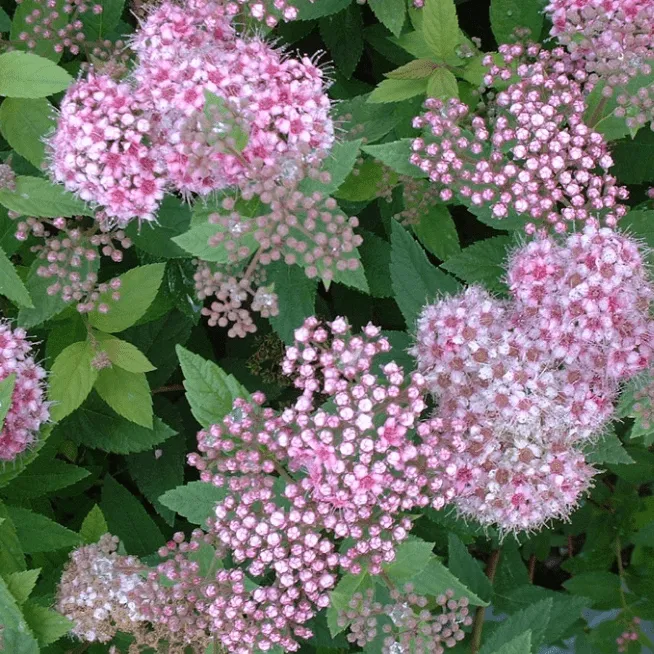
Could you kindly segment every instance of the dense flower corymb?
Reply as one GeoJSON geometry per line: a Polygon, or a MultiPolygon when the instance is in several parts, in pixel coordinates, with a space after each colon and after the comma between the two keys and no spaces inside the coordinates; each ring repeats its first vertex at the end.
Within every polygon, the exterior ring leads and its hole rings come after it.
{"type": "MultiPolygon", "coordinates": [[[[12,329],[8,323],[0,320],[0,382],[5,380],[11,375],[15,375],[14,389],[0,435],[0,461],[12,461],[33,442],[42,424],[48,420],[49,416],[48,406],[44,397],[44,380],[46,373],[44,369],[36,363],[31,355],[31,345],[27,340],[25,331],[20,328],[12,329]]],[[[3,411],[7,407],[0,407],[3,411]]]]}

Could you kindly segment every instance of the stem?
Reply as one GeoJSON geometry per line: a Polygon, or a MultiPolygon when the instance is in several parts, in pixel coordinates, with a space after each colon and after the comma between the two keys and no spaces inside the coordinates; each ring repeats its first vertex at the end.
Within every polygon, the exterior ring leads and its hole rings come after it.
{"type": "Polygon", "coordinates": [[[618,535],[615,542],[616,557],[619,577],[620,577],[620,581],[619,590],[621,602],[623,609],[626,613],[629,610],[623,588],[623,582],[625,574],[622,558],[622,549],[621,542],[618,535]]]}
{"type": "Polygon", "coordinates": [[[567,542],[567,544],[568,558],[572,558],[574,555],[574,546],[573,539],[571,535],[568,535],[567,542]]]}
{"type": "MultiPolygon", "coordinates": [[[[479,651],[481,644],[481,639],[486,607],[478,607],[474,619],[472,636],[470,653],[475,654],[479,651]]],[[[501,548],[493,551],[487,563],[486,574],[491,584],[493,583],[499,562],[501,552],[501,548]]]]}
{"type": "Polygon", "coordinates": [[[536,556],[537,555],[533,554],[530,556],[529,563],[529,577],[530,583],[534,583],[535,570],[536,564],[536,556]]]}
{"type": "Polygon", "coordinates": [[[602,96],[601,100],[599,101],[588,122],[588,125],[592,128],[594,128],[598,121],[598,119],[607,103],[609,99],[605,96],[602,96]]]}

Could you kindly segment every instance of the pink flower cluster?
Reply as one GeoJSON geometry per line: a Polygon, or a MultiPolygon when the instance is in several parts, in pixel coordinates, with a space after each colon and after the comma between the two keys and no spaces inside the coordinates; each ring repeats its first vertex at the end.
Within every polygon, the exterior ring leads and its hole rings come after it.
{"type": "Polygon", "coordinates": [[[46,373],[44,369],[36,363],[31,355],[31,346],[26,337],[25,331],[20,328],[12,329],[6,321],[0,321],[0,381],[4,381],[12,375],[15,375],[14,388],[9,407],[1,406],[0,410],[7,412],[3,423],[0,422],[0,461],[12,461],[33,443],[40,428],[49,418],[48,406],[44,398],[44,380],[46,373]]]}
{"type": "Polygon", "coordinates": [[[429,390],[439,402],[435,420],[454,454],[448,463],[447,475],[454,478],[455,504],[461,513],[485,524],[496,524],[504,531],[534,529],[553,518],[566,518],[590,483],[595,470],[585,462],[581,447],[599,434],[611,416],[620,383],[646,368],[652,362],[654,325],[648,314],[654,290],[648,280],[636,242],[607,228],[588,227],[581,233],[570,235],[562,245],[550,236],[535,240],[516,252],[508,265],[508,280],[512,300],[499,301],[477,286],[425,308],[419,320],[414,354],[429,390]]]}
{"type": "Polygon", "coordinates": [[[152,12],[134,37],[133,46],[138,58],[133,81],[118,82],[93,72],[70,88],[63,101],[56,132],[50,141],[52,177],[85,200],[101,206],[105,217],[123,226],[131,219],[153,220],[165,190],[202,194],[247,181],[253,168],[276,165],[298,166],[325,156],[334,139],[329,100],[324,92],[322,72],[309,60],[287,58],[259,38],[237,39],[224,6],[213,0],[193,0],[183,7],[167,1],[152,12]]]}
{"type": "Polygon", "coordinates": [[[600,83],[602,87],[602,94],[605,99],[615,97],[619,105],[615,115],[625,117],[628,128],[637,129],[654,118],[654,82],[643,78],[651,75],[654,56],[654,7],[649,0],[551,0],[545,10],[552,17],[553,27],[551,32],[568,51],[571,59],[587,76],[587,91],[600,83]]]}
{"type": "Polygon", "coordinates": [[[475,210],[489,207],[492,218],[501,219],[522,216],[528,220],[527,231],[533,234],[537,224],[563,233],[573,221],[597,226],[599,215],[607,226],[614,226],[626,210],[618,201],[626,198],[626,192],[607,171],[613,163],[603,136],[584,125],[583,115],[586,108],[583,91],[570,72],[570,65],[561,48],[549,53],[537,45],[500,46],[505,65],[499,66],[488,56],[485,61],[488,71],[484,83],[489,86],[519,78],[496,94],[484,116],[471,113],[470,107],[455,99],[446,104],[439,100],[427,99],[425,114],[414,119],[414,127],[425,128],[425,137],[414,140],[411,162],[429,174],[429,179],[441,187],[441,200],[448,201],[456,195],[475,210]]]}

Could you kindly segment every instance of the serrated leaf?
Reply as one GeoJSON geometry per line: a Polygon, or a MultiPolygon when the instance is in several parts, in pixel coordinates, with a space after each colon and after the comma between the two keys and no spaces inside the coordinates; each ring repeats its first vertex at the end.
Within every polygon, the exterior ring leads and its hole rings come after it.
{"type": "Polygon", "coordinates": [[[599,609],[606,609],[620,606],[620,587],[621,583],[619,575],[608,572],[599,571],[597,572],[587,572],[576,575],[563,583],[564,588],[574,595],[578,595],[589,598],[593,602],[593,606],[599,609]]]}
{"type": "Polygon", "coordinates": [[[18,604],[22,604],[28,599],[34,588],[41,572],[40,568],[16,572],[7,576],[6,580],[8,589],[18,604]]]}
{"type": "Polygon", "coordinates": [[[101,332],[95,332],[94,336],[96,337],[100,344],[100,349],[106,353],[111,363],[129,372],[136,373],[145,373],[156,369],[141,351],[131,343],[101,332]]]}
{"type": "Polygon", "coordinates": [[[9,514],[6,506],[0,500],[0,569],[6,574],[19,571],[23,571],[26,569],[25,558],[17,534],[15,526],[9,514]]]}
{"type": "Polygon", "coordinates": [[[149,451],[131,455],[128,459],[128,466],[132,477],[143,494],[153,505],[159,514],[172,526],[174,523],[175,515],[173,511],[162,504],[158,498],[167,491],[183,484],[185,463],[186,447],[184,440],[180,439],[169,439],[157,452],[149,451]]]}
{"type": "Polygon", "coordinates": [[[426,42],[422,31],[414,31],[403,34],[399,37],[390,39],[391,41],[418,59],[433,59],[434,54],[429,47],[426,42]]]}
{"type": "Polygon", "coordinates": [[[117,367],[109,367],[101,370],[94,385],[95,389],[103,400],[117,413],[127,419],[151,430],[153,423],[153,416],[152,397],[147,379],[144,373],[129,372],[117,367]]]}
{"type": "Polygon", "coordinates": [[[95,355],[91,342],[85,341],[72,344],[63,350],[57,357],[52,367],[49,379],[48,396],[49,401],[53,403],[50,409],[51,419],[57,422],[78,408],[89,394],[98,375],[98,371],[91,365],[95,355]]]}
{"type": "Polygon", "coordinates": [[[317,191],[326,196],[333,194],[343,183],[353,169],[358,157],[362,142],[360,139],[353,141],[344,141],[336,144],[332,149],[329,156],[323,163],[322,170],[330,174],[330,181],[325,183],[307,178],[300,183],[300,188],[304,193],[309,194],[317,191]]]}
{"type": "Polygon", "coordinates": [[[478,654],[493,654],[511,643],[526,632],[531,630],[531,641],[534,651],[538,651],[541,645],[546,644],[543,640],[550,619],[553,603],[551,597],[538,602],[531,606],[522,610],[511,616],[501,623],[485,642],[478,654]]]}
{"type": "Polygon", "coordinates": [[[403,0],[368,0],[368,4],[379,21],[392,33],[396,36],[399,36],[405,21],[406,11],[406,2],[403,0]]]}
{"type": "Polygon", "coordinates": [[[420,241],[428,250],[442,261],[446,261],[461,252],[459,239],[455,224],[446,205],[434,205],[421,215],[420,222],[413,226],[414,232],[420,241]]]}
{"type": "Polygon", "coordinates": [[[484,601],[479,597],[456,577],[441,563],[437,559],[432,559],[422,571],[413,578],[410,582],[414,587],[416,593],[433,596],[437,596],[443,593],[448,589],[454,590],[454,598],[467,597],[471,605],[480,606],[487,606],[488,603],[484,601]]]}
{"type": "Polygon", "coordinates": [[[381,81],[369,96],[367,101],[370,103],[387,103],[396,102],[411,98],[416,96],[425,94],[427,89],[427,79],[388,79],[381,81]]]}
{"type": "Polygon", "coordinates": [[[155,415],[153,422],[153,428],[149,429],[131,422],[117,414],[94,394],[93,394],[85,404],[66,420],[65,429],[73,438],[77,442],[103,451],[121,454],[127,454],[148,450],[164,441],[177,433],[155,415]]]}
{"type": "Polygon", "coordinates": [[[422,31],[425,41],[433,54],[442,61],[454,56],[456,47],[460,39],[460,33],[454,0],[426,0],[422,12],[422,31]]]}
{"type": "Polygon", "coordinates": [[[521,0],[492,0],[490,7],[490,17],[491,27],[498,44],[509,43],[515,41],[514,29],[519,28],[527,28],[531,32],[528,38],[535,42],[539,40],[544,20],[542,4],[534,0],[527,1],[521,0]]]}
{"type": "Polygon", "coordinates": [[[203,526],[208,518],[214,515],[215,504],[222,501],[227,493],[226,489],[217,487],[210,483],[195,481],[173,489],[161,495],[159,499],[162,504],[178,514],[186,518],[189,522],[203,526]]]}
{"type": "Polygon", "coordinates": [[[31,631],[21,611],[2,577],[0,577],[0,622],[3,626],[2,633],[2,646],[9,654],[39,654],[40,651],[38,643],[31,631]]]}
{"type": "Polygon", "coordinates": [[[50,609],[28,601],[23,607],[23,613],[26,621],[32,631],[35,635],[41,647],[46,647],[59,639],[68,633],[74,625],[72,621],[60,614],[50,609]]]}
{"type": "Polygon", "coordinates": [[[451,533],[448,536],[448,566],[449,570],[478,596],[485,601],[490,601],[492,593],[492,585],[488,578],[480,566],[477,560],[473,558],[461,540],[455,535],[451,533]]]}
{"type": "Polygon", "coordinates": [[[108,533],[108,527],[102,511],[96,503],[84,519],[79,532],[85,544],[89,544],[96,543],[104,534],[108,533]]]}
{"type": "Polygon", "coordinates": [[[531,630],[527,630],[509,642],[503,645],[491,654],[532,654],[533,650],[531,640],[531,630]]]}
{"type": "Polygon", "coordinates": [[[277,261],[267,267],[267,282],[274,284],[274,292],[278,295],[279,315],[268,318],[272,327],[285,343],[292,344],[294,330],[300,326],[307,317],[315,314],[315,304],[317,292],[317,282],[307,278],[304,271],[297,265],[290,266],[277,261]]]}
{"type": "Polygon", "coordinates": [[[8,15],[5,10],[0,8],[0,33],[4,33],[8,32],[11,28],[11,19],[8,15]]]}
{"type": "Polygon", "coordinates": [[[38,457],[36,461],[30,465],[14,479],[9,487],[4,491],[9,497],[30,498],[40,497],[51,494],[55,495],[57,491],[72,485],[89,476],[89,471],[84,468],[56,459],[44,457],[38,457]]]}
{"type": "Polygon", "coordinates": [[[84,33],[89,41],[97,41],[105,39],[118,26],[125,4],[125,0],[94,0],[94,6],[81,15],[81,19],[84,26],[84,33]],[[102,11],[98,13],[93,9],[98,6],[102,8],[102,11]]]}
{"type": "Polygon", "coordinates": [[[61,59],[62,53],[56,52],[54,48],[57,38],[56,34],[60,29],[65,29],[70,20],[69,15],[64,10],[67,0],[52,0],[47,8],[54,10],[50,17],[49,28],[52,33],[52,37],[47,39],[41,35],[34,34],[34,10],[43,11],[43,6],[39,0],[22,0],[16,7],[11,26],[10,39],[14,42],[16,49],[24,51],[28,50],[34,54],[44,57],[56,63],[61,59]],[[24,32],[33,36],[34,45],[33,49],[28,48],[27,44],[21,40],[20,35],[24,32]]]}
{"type": "Polygon", "coordinates": [[[406,175],[416,178],[424,178],[428,175],[418,167],[410,163],[409,159],[412,153],[412,145],[413,139],[405,138],[394,142],[362,147],[362,150],[385,164],[394,171],[399,174],[406,175]]]}
{"type": "Polygon", "coordinates": [[[384,74],[386,77],[392,79],[414,79],[412,80],[429,78],[437,68],[437,65],[432,61],[428,59],[417,59],[384,74]]]}
{"type": "Polygon", "coordinates": [[[650,129],[641,129],[634,139],[624,139],[613,144],[612,153],[614,165],[611,169],[611,174],[616,176],[621,183],[632,184],[643,184],[649,182],[654,182],[654,132],[650,129]]]}
{"type": "Polygon", "coordinates": [[[20,306],[29,308],[34,306],[27,289],[17,273],[13,265],[1,247],[0,250],[0,295],[3,295],[16,304],[20,306]]]}
{"type": "Polygon", "coordinates": [[[482,284],[492,291],[506,291],[503,281],[505,270],[505,263],[508,251],[513,243],[512,238],[505,236],[499,236],[479,241],[467,247],[459,254],[450,258],[442,264],[443,268],[468,284],[482,284]]]}
{"type": "MultiPolygon", "coordinates": [[[[172,241],[188,253],[200,258],[205,261],[216,263],[227,263],[229,260],[229,253],[223,243],[216,245],[210,244],[210,240],[224,229],[219,225],[211,223],[206,223],[193,226],[190,230],[180,235],[173,238],[172,241]]],[[[237,242],[239,249],[243,247],[248,249],[248,256],[257,248],[258,244],[252,233],[248,232],[240,237],[237,242]]]]}
{"type": "MultiPolygon", "coordinates": [[[[368,95],[361,95],[344,101],[338,104],[336,120],[344,132],[343,137],[348,140],[356,140],[363,137],[366,143],[371,144],[388,134],[402,119],[402,112],[398,111],[404,104],[397,105],[394,111],[389,111],[389,107],[367,103],[368,95]]],[[[409,101],[407,105],[414,103],[414,101],[409,101]]]]}
{"type": "Polygon", "coordinates": [[[396,551],[395,558],[392,562],[383,566],[385,574],[392,580],[399,585],[407,582],[412,578],[424,570],[433,556],[433,551],[434,543],[429,543],[416,538],[412,538],[400,544],[396,551]]]}
{"type": "Polygon", "coordinates": [[[112,292],[108,292],[100,296],[97,304],[105,304],[109,307],[107,313],[101,313],[96,310],[88,314],[90,324],[100,331],[113,333],[122,331],[136,323],[145,313],[157,294],[162,281],[165,268],[165,264],[160,263],[146,265],[134,268],[119,277],[121,283],[119,291],[121,297],[117,300],[111,299],[112,292]]]}
{"type": "Polygon", "coordinates": [[[238,397],[247,397],[247,391],[243,389],[233,376],[224,372],[218,365],[199,356],[178,345],[176,349],[184,377],[184,384],[187,399],[191,407],[191,411],[199,424],[206,428],[214,424],[218,424],[231,411],[234,399],[238,397]]]}
{"type": "Polygon", "coordinates": [[[426,92],[428,97],[433,98],[437,98],[443,100],[448,100],[452,98],[458,98],[458,84],[456,78],[448,69],[442,67],[435,70],[428,79],[426,92]]]}
{"type": "Polygon", "coordinates": [[[45,516],[20,507],[6,506],[7,511],[15,526],[18,539],[24,552],[28,554],[53,551],[65,548],[72,548],[80,543],[80,538],[77,534],[45,516]]]}
{"type": "Polygon", "coordinates": [[[10,407],[11,407],[12,399],[15,386],[16,374],[12,373],[0,381],[0,432],[2,431],[5,419],[10,407]]]}
{"type": "Polygon", "coordinates": [[[634,459],[628,454],[620,440],[614,432],[607,432],[601,436],[597,442],[589,444],[585,449],[585,458],[588,463],[601,464],[631,464],[635,463],[634,459]]]}
{"type": "Polygon", "coordinates": [[[382,298],[393,297],[393,291],[390,278],[391,247],[388,242],[376,235],[370,232],[362,232],[363,242],[360,247],[361,257],[369,287],[370,293],[373,297],[382,298]]]}
{"type": "Polygon", "coordinates": [[[101,502],[100,506],[105,517],[110,533],[119,537],[122,541],[128,553],[140,556],[151,554],[163,544],[164,538],[156,524],[136,497],[109,475],[104,478],[101,502]]]}
{"type": "Polygon", "coordinates": [[[366,159],[362,164],[353,170],[334,195],[338,199],[346,200],[352,202],[369,202],[378,196],[381,188],[393,187],[397,182],[397,177],[393,171],[388,171],[380,162],[373,159],[366,159]]]}
{"type": "Polygon", "coordinates": [[[0,203],[8,209],[22,215],[41,217],[69,217],[77,215],[93,216],[93,212],[83,202],[67,191],[62,186],[53,184],[44,178],[18,175],[16,179],[16,185],[14,190],[0,189],[0,203]]]}
{"type": "Polygon", "coordinates": [[[392,225],[391,248],[391,263],[390,267],[391,281],[395,299],[404,317],[408,327],[412,328],[422,307],[442,293],[456,293],[459,287],[455,280],[441,271],[430,263],[421,247],[397,221],[393,220],[392,225]]]}
{"type": "Polygon", "coordinates": [[[72,77],[62,68],[49,60],[34,54],[17,51],[13,51],[0,54],[0,95],[8,97],[25,98],[41,98],[65,90],[72,81],[72,77]]]}
{"type": "Polygon", "coordinates": [[[35,166],[40,168],[45,156],[45,148],[44,137],[54,129],[55,123],[52,105],[45,98],[35,99],[6,98],[0,107],[0,130],[5,139],[15,151],[35,166]]]}
{"type": "Polygon", "coordinates": [[[320,19],[320,33],[330,53],[339,72],[347,78],[351,77],[359,62],[364,49],[363,34],[363,24],[361,14],[361,9],[356,3],[351,3],[345,9],[334,15],[320,19]]]}

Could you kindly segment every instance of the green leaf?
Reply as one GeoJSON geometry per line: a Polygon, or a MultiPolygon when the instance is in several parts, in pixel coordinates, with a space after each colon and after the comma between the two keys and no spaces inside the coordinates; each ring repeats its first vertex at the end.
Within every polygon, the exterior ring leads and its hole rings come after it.
{"type": "Polygon", "coordinates": [[[231,411],[234,399],[238,397],[247,397],[248,393],[236,380],[232,375],[226,373],[217,365],[187,350],[181,346],[177,346],[176,350],[182,369],[187,400],[190,405],[193,415],[200,425],[207,428],[214,424],[219,424],[225,416],[231,411]]]}
{"type": "Polygon", "coordinates": [[[89,471],[84,468],[60,460],[41,456],[15,478],[5,491],[8,496],[22,498],[33,498],[51,494],[55,495],[57,491],[72,485],[89,476],[89,471]]]}
{"type": "Polygon", "coordinates": [[[532,650],[531,637],[531,630],[528,630],[523,633],[493,652],[491,654],[530,654],[535,650],[532,650]]]}
{"type": "Polygon", "coordinates": [[[391,41],[418,59],[433,59],[434,55],[426,42],[422,31],[415,31],[411,32],[408,32],[397,38],[392,38],[391,41]]]}
{"type": "Polygon", "coordinates": [[[391,112],[388,107],[383,105],[371,104],[367,102],[368,95],[361,95],[342,102],[336,106],[338,123],[343,130],[343,138],[350,140],[364,139],[369,144],[379,140],[391,131],[402,119],[402,110],[405,106],[416,104],[416,101],[409,101],[396,105],[391,112]]]}
{"type": "Polygon", "coordinates": [[[362,147],[362,150],[385,164],[394,171],[399,174],[406,175],[416,178],[424,178],[428,175],[418,167],[410,163],[409,158],[412,153],[411,146],[413,139],[405,138],[394,142],[362,147]]]}
{"type": "Polygon", "coordinates": [[[161,495],[159,499],[162,504],[176,513],[186,518],[189,522],[199,525],[205,525],[207,518],[214,516],[214,510],[217,503],[223,500],[227,492],[225,488],[219,488],[210,483],[195,481],[173,489],[161,495]]]}
{"type": "Polygon", "coordinates": [[[333,638],[346,627],[340,627],[337,622],[338,611],[346,610],[350,601],[355,593],[363,593],[374,586],[374,582],[371,576],[365,570],[357,575],[345,574],[339,581],[334,589],[330,594],[330,605],[327,611],[327,620],[330,632],[333,638]]]}
{"type": "Polygon", "coordinates": [[[304,322],[305,318],[315,314],[315,305],[317,290],[317,282],[307,278],[302,268],[296,265],[290,266],[280,262],[275,262],[267,267],[267,281],[274,284],[274,291],[278,297],[279,314],[268,319],[277,334],[288,344],[292,344],[294,331],[304,322]]]}
{"type": "Polygon", "coordinates": [[[368,98],[368,103],[385,103],[396,102],[420,95],[425,94],[427,89],[427,79],[388,79],[381,81],[368,98]]]}
{"type": "Polygon", "coordinates": [[[458,578],[479,597],[485,601],[490,601],[492,593],[492,585],[485,573],[483,571],[478,561],[471,556],[463,542],[451,532],[448,536],[448,566],[451,572],[458,578]]]}
{"type": "Polygon", "coordinates": [[[27,623],[35,635],[41,647],[46,647],[68,633],[74,625],[72,621],[57,612],[34,603],[28,602],[23,607],[23,613],[27,623]]]}
{"type": "Polygon", "coordinates": [[[176,237],[188,231],[191,220],[191,211],[188,204],[173,196],[167,195],[160,206],[156,216],[156,223],[148,222],[140,224],[136,221],[131,221],[126,230],[127,237],[131,238],[137,248],[154,256],[168,258],[178,258],[187,256],[186,252],[172,240],[176,237]]]}
{"type": "Polygon", "coordinates": [[[16,6],[11,27],[10,38],[16,49],[24,51],[28,50],[28,45],[19,38],[24,31],[34,37],[35,47],[29,51],[57,63],[63,55],[55,51],[54,46],[57,39],[56,34],[60,29],[65,29],[71,17],[64,10],[67,0],[56,0],[47,7],[52,9],[59,15],[55,18],[51,17],[49,28],[53,34],[52,38],[46,39],[41,35],[34,35],[34,17],[32,13],[36,10],[43,12],[43,6],[40,0],[23,0],[16,6]]]}
{"type": "Polygon", "coordinates": [[[456,293],[459,287],[455,280],[432,265],[428,260],[426,255],[420,246],[400,224],[393,220],[392,225],[391,248],[391,281],[395,299],[405,319],[407,326],[412,328],[422,307],[441,293],[456,293]]]}
{"type": "Polygon", "coordinates": [[[123,542],[128,553],[140,556],[151,554],[163,544],[164,538],[156,524],[147,512],[139,500],[108,474],[104,480],[101,503],[101,508],[107,522],[109,532],[119,537],[123,542]]]}
{"type": "Polygon", "coordinates": [[[448,69],[440,67],[435,70],[428,79],[426,92],[428,97],[446,100],[453,98],[458,98],[458,84],[454,75],[448,69]]]}
{"type": "Polygon", "coordinates": [[[403,0],[369,0],[368,4],[379,21],[393,33],[396,37],[400,35],[405,21],[406,9],[406,2],[403,0]]]}
{"type": "Polygon", "coordinates": [[[0,432],[2,431],[5,419],[11,405],[14,389],[15,388],[16,374],[12,373],[0,382],[0,432]]]}
{"type": "Polygon", "coordinates": [[[111,298],[112,291],[100,296],[99,304],[105,304],[110,308],[106,314],[96,311],[89,313],[89,321],[93,327],[101,331],[110,333],[119,332],[135,324],[145,313],[157,294],[162,281],[166,264],[158,263],[133,268],[119,277],[121,283],[119,291],[120,297],[117,301],[111,298]]]}
{"type": "Polygon", "coordinates": [[[91,365],[95,355],[91,342],[85,341],[72,344],[63,350],[56,359],[52,367],[49,380],[48,399],[53,403],[50,410],[51,419],[56,423],[79,407],[89,394],[98,375],[98,371],[91,365]]]}
{"type": "Polygon", "coordinates": [[[443,61],[454,56],[456,47],[460,39],[460,33],[454,0],[426,0],[422,12],[423,19],[422,30],[424,38],[431,51],[439,60],[443,61]]]}
{"type": "Polygon", "coordinates": [[[233,145],[233,149],[238,153],[242,152],[248,144],[249,134],[242,123],[237,122],[234,110],[230,104],[222,97],[211,92],[205,88],[204,93],[205,100],[204,107],[204,113],[208,120],[217,121],[213,124],[223,132],[225,137],[230,139],[233,145]]]}
{"type": "Polygon", "coordinates": [[[85,544],[89,544],[96,543],[104,534],[108,533],[108,527],[102,511],[96,503],[86,516],[83,521],[79,532],[85,544]]]}
{"type": "Polygon", "coordinates": [[[381,163],[373,159],[366,159],[362,164],[353,170],[335,194],[335,198],[353,202],[369,202],[378,196],[381,188],[392,187],[397,181],[397,177],[392,171],[388,171],[381,163]]]}
{"type": "Polygon", "coordinates": [[[102,332],[95,332],[94,335],[99,341],[101,350],[106,353],[112,364],[129,372],[136,373],[149,372],[156,369],[141,351],[131,343],[122,340],[102,332]]]}
{"type": "Polygon", "coordinates": [[[0,107],[0,130],[5,139],[14,150],[36,167],[40,167],[45,157],[45,144],[43,139],[54,129],[55,123],[52,105],[45,98],[33,99],[6,98],[0,107]]]}
{"type": "Polygon", "coordinates": [[[175,516],[174,512],[162,504],[158,498],[167,491],[183,484],[184,478],[184,467],[186,451],[186,445],[183,439],[171,439],[156,452],[149,451],[131,455],[128,459],[128,466],[132,477],[143,494],[153,505],[159,514],[172,526],[175,516]]]}
{"type": "Polygon", "coordinates": [[[2,577],[0,577],[0,622],[3,626],[2,633],[2,647],[9,654],[39,654],[40,648],[15,600],[2,577]]]}
{"type": "Polygon", "coordinates": [[[310,0],[294,0],[294,6],[299,10],[298,20],[302,21],[315,19],[334,14],[340,12],[350,4],[351,0],[322,0],[319,2],[313,2],[310,0]]]}
{"type": "Polygon", "coordinates": [[[0,32],[3,33],[9,32],[11,28],[11,19],[8,15],[5,10],[0,8],[0,32]]]}
{"type": "Polygon", "coordinates": [[[60,549],[73,547],[80,544],[80,537],[74,532],[66,528],[43,515],[36,513],[24,508],[7,506],[7,511],[15,526],[18,539],[25,554],[31,554],[54,551],[60,549]]]}
{"type": "Polygon", "coordinates": [[[7,576],[6,580],[8,589],[18,604],[22,604],[28,599],[34,588],[41,572],[40,568],[16,572],[7,576]]]}
{"type": "Polygon", "coordinates": [[[631,210],[621,220],[619,224],[620,229],[630,235],[640,239],[644,240],[648,247],[654,248],[654,210],[631,210]]]}
{"type": "Polygon", "coordinates": [[[17,534],[15,526],[9,514],[6,506],[0,501],[0,569],[5,575],[14,572],[26,570],[25,558],[17,534]]]}
{"type": "Polygon", "coordinates": [[[0,295],[3,295],[16,304],[23,307],[34,307],[28,291],[24,284],[18,275],[13,265],[1,247],[0,248],[0,295]]]}
{"type": "Polygon", "coordinates": [[[354,141],[349,141],[337,142],[331,151],[329,156],[323,163],[322,170],[330,174],[330,182],[324,183],[317,180],[305,179],[300,184],[300,189],[307,194],[317,191],[326,196],[333,194],[344,182],[353,169],[358,158],[361,145],[361,139],[354,141]]]}
{"type": "Polygon", "coordinates": [[[552,598],[548,598],[520,611],[503,621],[486,641],[478,654],[491,654],[512,643],[515,639],[531,629],[531,643],[536,653],[541,645],[550,644],[542,642],[550,619],[553,603],[552,598]]]}
{"type": "Polygon", "coordinates": [[[420,222],[413,226],[414,232],[424,247],[441,260],[445,261],[461,252],[458,235],[455,224],[446,205],[434,205],[421,215],[420,222]]]}
{"type": "MultiPolygon", "coordinates": [[[[205,261],[217,263],[227,263],[229,259],[229,253],[224,244],[212,245],[210,240],[225,229],[218,224],[207,223],[195,225],[188,231],[172,239],[173,242],[187,252],[205,261]]],[[[249,256],[259,245],[251,232],[246,232],[237,241],[237,246],[247,248],[249,256]]]]}
{"type": "Polygon", "coordinates": [[[529,38],[533,41],[539,41],[544,20],[542,3],[535,0],[492,0],[490,8],[490,20],[492,30],[498,44],[509,43],[515,41],[514,29],[519,28],[528,28],[531,32],[529,38]]]}
{"type": "Polygon", "coordinates": [[[327,46],[338,71],[348,79],[352,76],[360,60],[364,50],[363,31],[363,24],[361,14],[361,9],[357,4],[351,3],[343,10],[332,16],[326,17],[320,20],[320,35],[327,46]]]}
{"type": "Polygon", "coordinates": [[[593,603],[593,608],[604,609],[608,609],[620,606],[620,577],[615,573],[599,572],[587,572],[578,574],[564,582],[563,586],[571,593],[589,598],[593,603]]]}
{"type": "Polygon", "coordinates": [[[153,416],[152,397],[147,379],[144,373],[130,372],[117,367],[109,367],[101,370],[94,385],[95,389],[103,400],[118,414],[131,421],[152,430],[153,422],[153,416]]]}
{"type": "Polygon", "coordinates": [[[429,543],[416,538],[412,538],[399,545],[396,551],[395,559],[390,563],[383,566],[385,574],[394,582],[398,584],[407,583],[410,579],[423,571],[433,557],[433,551],[434,543],[429,543]]]}
{"type": "Polygon", "coordinates": [[[109,34],[116,29],[121,18],[126,0],[94,0],[94,6],[101,6],[103,11],[98,14],[91,8],[80,17],[84,26],[84,33],[89,41],[96,41],[106,39],[109,34]]]}
{"type": "Polygon", "coordinates": [[[148,450],[164,441],[177,433],[155,415],[153,422],[153,428],[149,429],[132,422],[118,415],[94,394],[65,422],[65,431],[71,434],[73,440],[86,446],[108,452],[120,454],[127,454],[148,450]]]}
{"type": "Polygon", "coordinates": [[[47,180],[42,178],[29,176],[17,176],[15,190],[0,189],[0,203],[8,209],[22,215],[41,217],[69,217],[79,215],[93,215],[92,211],[83,202],[67,191],[62,186],[53,184],[47,180]]]}
{"type": "Polygon", "coordinates": [[[411,581],[416,593],[437,596],[443,593],[448,589],[452,589],[455,594],[453,598],[468,597],[471,605],[480,606],[487,606],[488,603],[484,601],[479,597],[456,577],[441,563],[437,559],[432,559],[422,571],[414,577],[411,581]]]}
{"type": "Polygon", "coordinates": [[[607,432],[602,435],[597,442],[588,445],[585,449],[586,453],[585,456],[587,463],[602,464],[631,464],[635,463],[634,459],[628,454],[617,435],[612,432],[607,432]]]}
{"type": "Polygon", "coordinates": [[[654,132],[650,129],[641,129],[634,139],[624,139],[613,144],[612,153],[614,165],[611,169],[611,174],[616,176],[621,183],[632,184],[643,184],[649,182],[654,182],[654,132]]]}
{"type": "Polygon", "coordinates": [[[425,79],[430,77],[438,67],[434,62],[429,59],[416,59],[385,74],[385,76],[391,79],[425,79]]]}
{"type": "Polygon", "coordinates": [[[8,97],[25,98],[41,98],[65,90],[72,81],[72,77],[64,70],[51,61],[34,54],[17,51],[11,51],[0,55],[0,95],[8,97]]]}
{"type": "Polygon", "coordinates": [[[467,247],[459,254],[449,259],[442,264],[443,268],[468,284],[481,284],[493,291],[503,291],[507,290],[502,280],[505,274],[505,263],[507,256],[507,251],[513,244],[513,240],[506,236],[497,236],[477,242],[467,247]]]}
{"type": "Polygon", "coordinates": [[[360,247],[361,257],[369,287],[372,297],[381,298],[385,298],[394,296],[390,278],[391,246],[387,241],[370,232],[362,232],[363,242],[360,247]]]}

